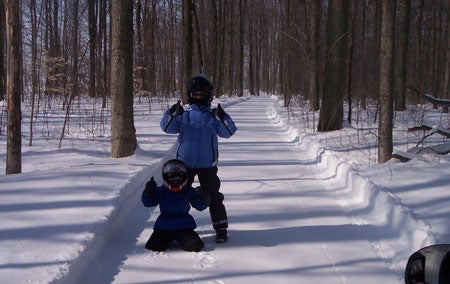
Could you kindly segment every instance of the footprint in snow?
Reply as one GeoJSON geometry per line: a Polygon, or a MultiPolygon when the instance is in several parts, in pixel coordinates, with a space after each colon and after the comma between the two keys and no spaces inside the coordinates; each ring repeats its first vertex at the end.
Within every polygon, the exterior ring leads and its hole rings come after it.
{"type": "Polygon", "coordinates": [[[161,258],[165,259],[169,258],[169,255],[162,251],[160,252],[152,251],[154,252],[150,252],[151,257],[156,260],[157,259],[161,259],[161,258]]]}
{"type": "Polygon", "coordinates": [[[168,254],[167,254],[163,252],[157,252],[145,250],[143,250],[137,252],[138,257],[146,261],[151,260],[166,259],[169,257],[168,254]]]}
{"type": "MultiPolygon", "coordinates": [[[[213,269],[218,268],[218,264],[216,259],[213,257],[208,254],[210,253],[204,252],[197,252],[199,253],[195,253],[194,258],[195,256],[196,262],[194,268],[201,270],[213,269]]],[[[220,282],[214,282],[217,283],[222,283],[220,282]]]]}

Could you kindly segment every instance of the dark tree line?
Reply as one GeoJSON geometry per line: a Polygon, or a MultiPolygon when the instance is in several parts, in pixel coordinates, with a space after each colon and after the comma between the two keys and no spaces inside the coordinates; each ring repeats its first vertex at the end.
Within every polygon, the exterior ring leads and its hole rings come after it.
{"type": "MultiPolygon", "coordinates": [[[[370,0],[354,1],[282,0],[181,0],[177,1],[133,0],[134,58],[134,95],[169,96],[180,90],[188,76],[194,73],[205,72],[214,81],[217,95],[241,93],[239,82],[243,82],[242,87],[256,95],[262,92],[279,93],[288,96],[301,96],[312,101],[311,110],[318,110],[318,99],[324,88],[325,67],[329,61],[343,61],[347,71],[346,77],[352,77],[351,84],[346,87],[345,96],[350,92],[357,101],[377,98],[382,6],[380,1],[370,0]],[[333,17],[339,8],[343,17],[333,17]],[[342,55],[333,54],[340,48],[342,55]],[[330,30],[342,26],[342,31],[330,30]]],[[[69,100],[71,88],[78,88],[78,95],[107,97],[109,93],[108,73],[111,55],[111,4],[109,0],[21,0],[21,17],[23,21],[25,78],[35,76],[33,80],[26,80],[26,95],[35,86],[35,95],[66,96],[69,100]],[[74,41],[78,41],[79,50],[74,57],[74,41]],[[77,78],[73,78],[75,68],[79,68],[77,78]]],[[[396,0],[395,25],[394,29],[396,60],[396,109],[402,110],[407,85],[412,85],[421,91],[433,93],[437,97],[448,97],[449,2],[444,0],[426,1],[396,0]]],[[[5,36],[3,28],[0,49],[2,55],[0,88],[5,83],[5,36]]],[[[4,0],[0,4],[0,20],[5,24],[4,0]]],[[[5,96],[4,86],[0,91],[5,96]]]]}
{"type": "MultiPolygon", "coordinates": [[[[194,0],[134,0],[132,8],[130,37],[132,45],[132,89],[128,94],[135,97],[166,97],[183,94],[185,82],[193,73],[206,73],[214,83],[216,96],[227,95],[244,96],[244,90],[255,96],[264,93],[284,95],[286,107],[294,100],[308,101],[310,111],[320,111],[318,131],[340,130],[345,115],[343,105],[364,108],[370,103],[379,105],[380,130],[387,126],[379,138],[389,140],[390,117],[381,117],[389,114],[392,108],[398,111],[404,110],[406,104],[420,102],[421,98],[409,90],[413,88],[438,98],[450,99],[450,39],[450,5],[448,0],[425,1],[397,0],[388,1],[368,0],[194,0]],[[387,36],[389,46],[384,45],[387,36]],[[388,49],[392,54],[386,55],[388,49]]],[[[111,86],[113,50],[112,13],[113,0],[18,0],[23,34],[22,49],[23,63],[21,99],[33,101],[32,114],[40,113],[47,107],[48,101],[55,98],[63,102],[69,115],[75,96],[88,96],[102,99],[104,108],[112,94],[111,86]]],[[[0,83],[0,100],[6,96],[6,54],[7,38],[3,27],[0,31],[0,83]]],[[[0,0],[0,26],[5,26],[5,0],[0,0]]],[[[351,123],[351,107],[346,116],[351,123]]],[[[388,146],[384,157],[390,157],[388,146]]]]}

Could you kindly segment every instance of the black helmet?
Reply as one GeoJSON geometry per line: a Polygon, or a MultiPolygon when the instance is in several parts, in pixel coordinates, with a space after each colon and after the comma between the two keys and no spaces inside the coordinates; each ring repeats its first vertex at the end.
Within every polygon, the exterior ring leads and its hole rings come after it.
{"type": "Polygon", "coordinates": [[[164,164],[162,168],[162,175],[164,183],[169,190],[173,192],[178,192],[182,190],[186,184],[188,178],[186,165],[181,161],[177,159],[171,159],[164,164]]]}
{"type": "Polygon", "coordinates": [[[188,100],[189,104],[204,105],[210,105],[213,98],[213,86],[209,80],[206,76],[202,74],[198,74],[193,76],[187,83],[187,90],[188,100]]]}

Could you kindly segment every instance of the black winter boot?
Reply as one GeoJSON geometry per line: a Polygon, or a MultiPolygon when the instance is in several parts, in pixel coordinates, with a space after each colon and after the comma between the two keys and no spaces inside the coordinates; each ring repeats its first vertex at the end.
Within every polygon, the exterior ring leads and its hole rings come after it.
{"type": "Polygon", "coordinates": [[[215,239],[216,243],[224,243],[228,241],[228,236],[227,229],[225,228],[221,229],[217,229],[216,231],[216,235],[215,239]]]}

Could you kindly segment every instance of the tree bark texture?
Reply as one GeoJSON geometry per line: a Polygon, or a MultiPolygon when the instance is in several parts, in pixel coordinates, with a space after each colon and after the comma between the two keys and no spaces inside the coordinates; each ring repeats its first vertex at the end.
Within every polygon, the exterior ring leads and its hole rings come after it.
{"type": "Polygon", "coordinates": [[[318,111],[320,107],[319,102],[319,68],[320,64],[319,51],[320,29],[319,31],[320,23],[320,16],[321,1],[317,0],[307,0],[306,3],[309,46],[308,68],[309,82],[310,111],[318,111]]]}
{"type": "Polygon", "coordinates": [[[391,158],[393,150],[393,105],[394,59],[395,27],[395,12],[396,8],[395,1],[389,0],[382,0],[381,42],[380,67],[379,96],[379,107],[378,146],[378,162],[383,163],[387,161],[391,158]]]}
{"type": "MultiPolygon", "coordinates": [[[[4,47],[5,37],[5,29],[4,25],[6,21],[5,18],[5,10],[4,1],[0,1],[0,54],[4,55],[5,45],[4,47]]],[[[4,100],[6,92],[6,80],[5,63],[4,56],[0,56],[0,101],[4,100]]]]}
{"type": "Polygon", "coordinates": [[[403,0],[402,5],[399,24],[400,26],[399,38],[398,55],[399,62],[398,67],[398,91],[395,97],[395,110],[400,111],[404,111],[406,108],[406,91],[407,79],[408,57],[409,28],[410,18],[411,0],[403,0]]]}
{"type": "Polygon", "coordinates": [[[111,157],[115,158],[126,157],[132,155],[137,145],[133,113],[133,1],[112,0],[112,34],[111,67],[111,157]]]}
{"type": "Polygon", "coordinates": [[[192,0],[183,0],[183,5],[182,9],[183,13],[183,25],[182,29],[183,33],[183,72],[181,84],[182,94],[182,99],[183,103],[187,103],[187,93],[186,86],[185,82],[191,77],[192,69],[193,45],[193,22],[192,9],[193,5],[192,0]]]}
{"type": "Polygon", "coordinates": [[[7,56],[7,126],[7,147],[6,174],[10,174],[21,173],[21,125],[22,114],[21,111],[21,96],[22,92],[21,83],[21,78],[22,50],[21,46],[22,36],[22,31],[20,13],[20,1],[14,0],[6,0],[6,40],[7,44],[6,48],[7,56]]]}
{"type": "Polygon", "coordinates": [[[328,131],[339,130],[342,128],[343,114],[343,108],[344,94],[346,90],[347,69],[348,51],[347,52],[349,34],[348,25],[349,9],[350,5],[349,0],[338,0],[330,2],[327,24],[327,44],[324,86],[321,109],[319,120],[318,131],[328,131]]]}
{"type": "Polygon", "coordinates": [[[96,59],[97,51],[96,52],[97,42],[97,1],[95,0],[87,0],[88,12],[88,21],[89,43],[89,73],[88,94],[91,98],[96,96],[96,67],[97,57],[96,59]]]}

